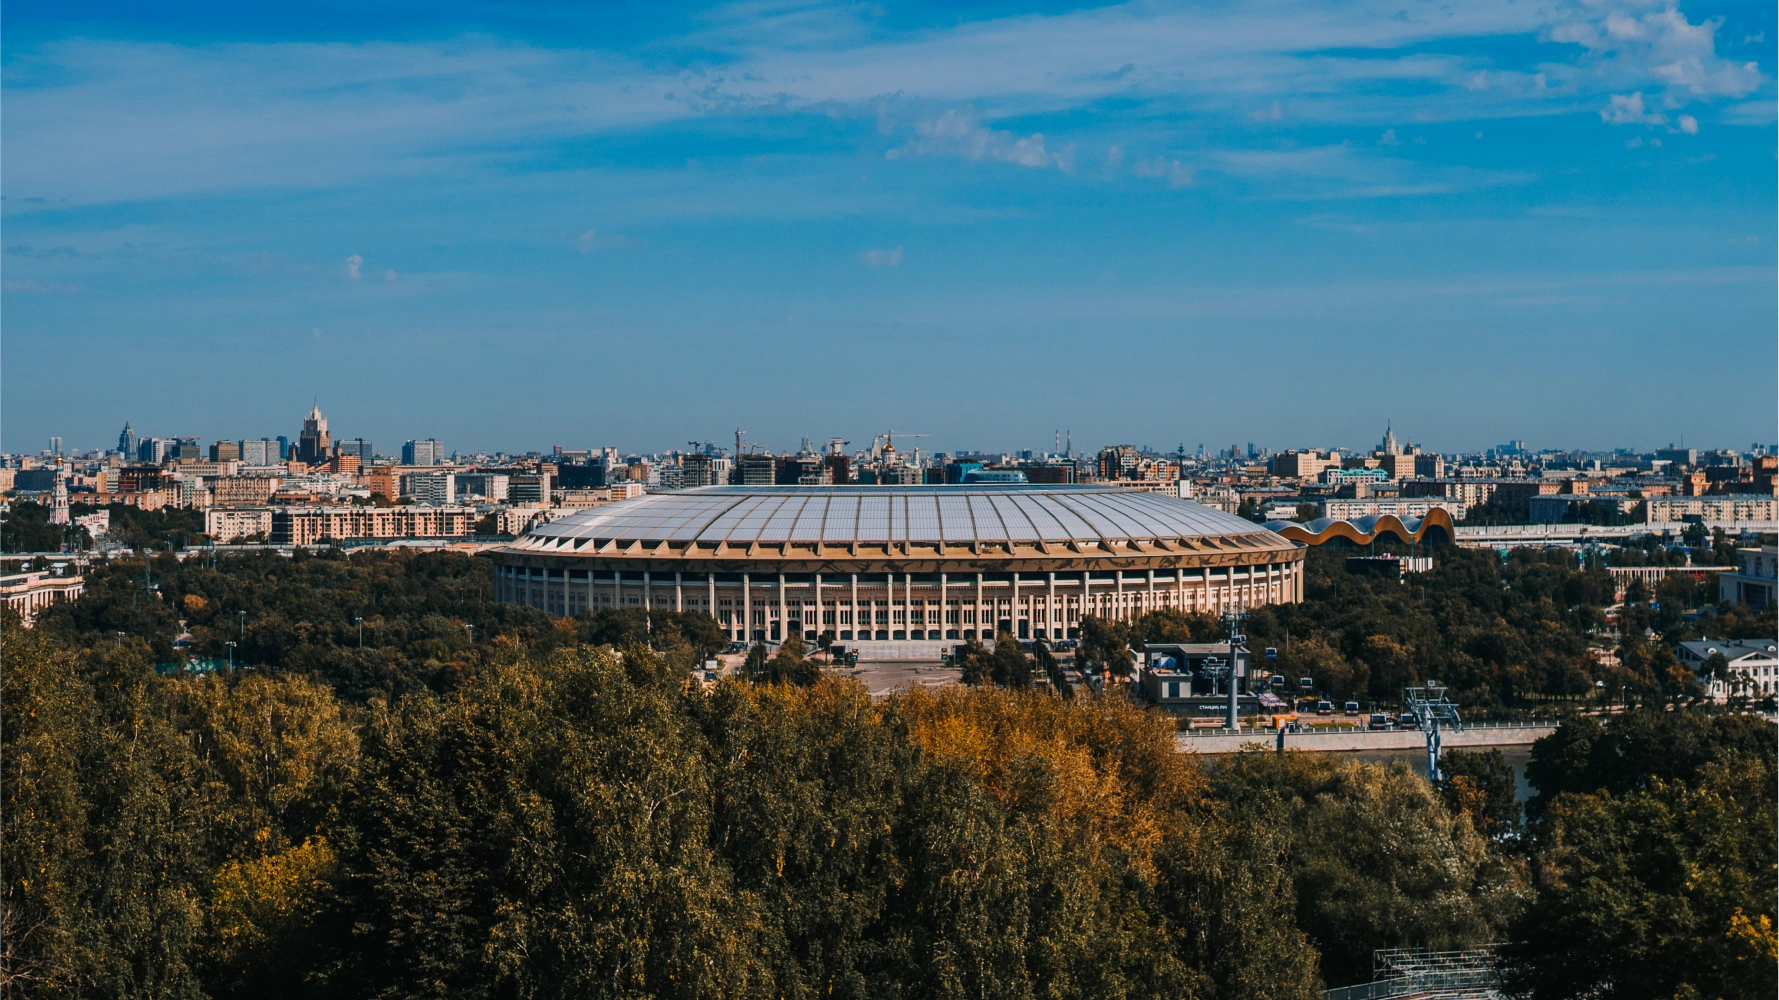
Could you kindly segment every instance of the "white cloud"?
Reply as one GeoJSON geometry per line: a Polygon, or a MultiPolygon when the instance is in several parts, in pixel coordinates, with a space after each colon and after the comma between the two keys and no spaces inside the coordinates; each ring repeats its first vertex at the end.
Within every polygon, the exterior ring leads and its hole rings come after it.
{"type": "Polygon", "coordinates": [[[580,234],[576,240],[576,245],[579,252],[583,254],[590,253],[596,245],[597,235],[596,229],[588,229],[580,234]]]}
{"type": "MultiPolygon", "coordinates": [[[[738,5],[696,16],[692,34],[651,40],[650,59],[591,48],[547,47],[479,36],[410,42],[177,44],[78,38],[8,52],[7,188],[20,193],[87,203],[227,190],[338,187],[388,177],[465,176],[478,167],[501,168],[533,148],[708,117],[815,112],[841,121],[860,117],[886,98],[929,110],[922,119],[894,125],[896,156],[951,155],[974,161],[1074,170],[1073,141],[1099,148],[1112,137],[1088,135],[1103,115],[1067,118],[1070,132],[996,129],[989,123],[1088,110],[1109,98],[1150,111],[1151,132],[1117,137],[1129,156],[1178,146],[1170,127],[1194,116],[1225,124],[1281,121],[1283,96],[1293,97],[1292,122],[1370,127],[1422,115],[1429,121],[1541,115],[1631,92],[1645,95],[1644,119],[1696,100],[1748,97],[1771,83],[1756,64],[1718,56],[1716,18],[1693,24],[1666,0],[1554,0],[1547,4],[1486,0],[1456,5],[1422,0],[1381,7],[1356,0],[1277,0],[1264,4],[1159,6],[1145,1],[1046,15],[1022,15],[895,31],[862,7],[738,5]],[[1504,69],[1481,55],[1429,54],[1426,43],[1538,35],[1549,41],[1534,72],[1504,69]],[[671,52],[699,52],[698,62],[674,63],[671,52]]],[[[1757,99],[1737,111],[1739,121],[1764,114],[1757,99]]]]}
{"type": "Polygon", "coordinates": [[[1383,146],[1398,146],[1399,142],[1394,129],[1387,129],[1380,137],[1377,141],[1377,144],[1383,146]]]}
{"type": "Polygon", "coordinates": [[[1180,187],[1192,184],[1196,177],[1197,167],[1182,164],[1179,160],[1168,160],[1162,157],[1136,160],[1132,166],[1132,173],[1139,177],[1152,178],[1165,178],[1171,187],[1180,187]]]}
{"type": "Polygon", "coordinates": [[[1583,45],[1597,60],[1591,68],[1605,76],[1631,82],[1639,78],[1659,81],[1694,98],[1745,96],[1761,86],[1764,78],[1756,62],[1737,62],[1719,57],[1715,51],[1715,34],[1724,19],[1715,17],[1693,25],[1671,2],[1652,12],[1649,3],[1613,3],[1609,0],[1585,0],[1547,32],[1552,41],[1583,45]]]}
{"type": "Polygon", "coordinates": [[[354,254],[345,258],[346,272],[346,276],[349,280],[356,281],[360,280],[363,261],[362,255],[354,254]]]}
{"type": "Polygon", "coordinates": [[[1627,124],[1664,124],[1667,120],[1666,115],[1655,111],[1646,111],[1642,93],[1637,92],[1627,95],[1610,95],[1608,106],[1599,111],[1601,120],[1608,124],[1618,125],[1627,124]]]}
{"type": "Polygon", "coordinates": [[[397,272],[389,268],[382,273],[383,280],[386,282],[394,282],[398,280],[397,272]]]}
{"type": "Polygon", "coordinates": [[[1640,147],[1644,144],[1642,137],[1636,137],[1626,141],[1625,146],[1628,149],[1635,149],[1640,147]]]}
{"type": "Polygon", "coordinates": [[[903,257],[903,249],[899,246],[889,250],[877,249],[870,249],[861,254],[861,258],[868,267],[888,267],[893,268],[899,266],[903,257]]]}
{"type": "Polygon", "coordinates": [[[916,122],[914,139],[902,147],[886,151],[885,158],[896,159],[909,156],[954,155],[970,160],[992,160],[1034,168],[1055,167],[1071,173],[1074,163],[1074,148],[1072,144],[1054,152],[1047,149],[1042,133],[1020,137],[1009,131],[992,129],[982,126],[978,115],[972,108],[952,108],[937,117],[916,122]]]}
{"type": "Polygon", "coordinates": [[[1677,122],[1679,131],[1686,134],[1697,134],[1699,127],[1696,117],[1686,114],[1678,115],[1677,122]]]}

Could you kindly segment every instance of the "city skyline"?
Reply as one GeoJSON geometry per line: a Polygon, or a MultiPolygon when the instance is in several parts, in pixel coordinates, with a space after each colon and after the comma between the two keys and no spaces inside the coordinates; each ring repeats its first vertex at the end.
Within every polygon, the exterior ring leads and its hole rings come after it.
{"type": "Polygon", "coordinates": [[[1755,4],[1407,4],[1399,11],[1282,0],[1262,6],[1135,4],[1016,13],[998,6],[726,6],[535,12],[450,4],[318,7],[313,17],[181,7],[10,5],[5,16],[5,354],[0,450],[36,452],[50,436],[102,446],[121,424],[214,437],[295,433],[287,417],[319,394],[336,426],[377,441],[432,436],[469,451],[596,440],[650,452],[741,426],[782,445],[835,428],[916,427],[934,448],[1029,447],[1059,424],[1081,441],[1222,447],[1238,442],[1367,443],[1389,417],[1441,452],[1477,451],[1512,438],[1596,450],[1687,442],[1738,449],[1775,435],[1774,10],[1755,4]],[[82,377],[102,385],[103,407],[71,404],[82,377]]]}
{"type": "MultiPolygon", "coordinates": [[[[631,447],[608,441],[554,441],[547,445],[508,444],[482,448],[453,447],[434,436],[329,435],[331,420],[315,400],[298,433],[267,433],[260,437],[213,436],[144,432],[128,417],[113,443],[64,445],[66,436],[53,435],[48,449],[2,452],[6,454],[37,454],[47,451],[70,456],[116,450],[126,436],[133,442],[156,438],[166,441],[193,439],[203,446],[205,442],[285,444],[295,454],[315,417],[320,417],[321,440],[364,445],[367,460],[371,455],[394,459],[419,442],[437,448],[440,457],[455,454],[549,455],[553,448],[568,451],[614,450],[625,455],[660,455],[700,451],[713,445],[719,455],[736,453],[730,441],[739,440],[745,450],[759,450],[775,454],[792,454],[807,448],[821,454],[834,442],[842,442],[846,454],[872,450],[876,442],[903,435],[902,454],[954,454],[1061,455],[1072,452],[1077,458],[1089,458],[1103,448],[1129,445],[1149,454],[1217,458],[1236,448],[1246,457],[1296,450],[1371,453],[1398,444],[1393,421],[1386,420],[1382,434],[1373,443],[1320,440],[1201,442],[1178,441],[1166,446],[1126,439],[1076,443],[1072,429],[1054,429],[1049,447],[1040,444],[997,447],[965,443],[944,447],[926,444],[937,435],[923,432],[882,431],[855,436],[803,434],[790,443],[756,437],[738,428],[738,436],[687,440],[678,445],[655,448],[631,447]],[[380,440],[391,444],[387,451],[373,443],[380,440]]],[[[1446,448],[1405,433],[1398,443],[1435,454],[1631,453],[1646,454],[1672,448],[1772,453],[1779,449],[1771,442],[1688,442],[1684,435],[1661,443],[1646,442],[1609,448],[1587,448],[1512,438],[1474,449],[1446,448]]]]}

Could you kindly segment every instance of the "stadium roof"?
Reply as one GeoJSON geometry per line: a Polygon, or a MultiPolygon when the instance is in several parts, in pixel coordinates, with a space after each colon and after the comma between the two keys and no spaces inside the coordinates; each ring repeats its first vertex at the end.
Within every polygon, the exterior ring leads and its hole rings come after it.
{"type": "Polygon", "coordinates": [[[838,545],[920,542],[965,546],[977,543],[1065,543],[1120,539],[1163,539],[1268,534],[1260,525],[1193,502],[1157,493],[1091,486],[978,485],[974,486],[753,487],[721,486],[647,495],[572,514],[532,528],[528,537],[541,541],[620,540],[643,542],[753,544],[812,543],[838,545]]]}

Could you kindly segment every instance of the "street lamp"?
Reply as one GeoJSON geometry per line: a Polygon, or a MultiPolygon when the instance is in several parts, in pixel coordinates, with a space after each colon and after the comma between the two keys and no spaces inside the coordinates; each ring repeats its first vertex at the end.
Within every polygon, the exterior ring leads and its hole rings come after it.
{"type": "Polygon", "coordinates": [[[358,647],[361,651],[363,647],[363,623],[364,619],[361,617],[355,617],[355,621],[358,631],[358,647]]]}
{"type": "Polygon", "coordinates": [[[225,642],[228,652],[228,667],[232,672],[233,664],[233,651],[237,644],[236,642],[231,641],[225,642]]]}
{"type": "Polygon", "coordinates": [[[472,623],[465,626],[468,631],[470,644],[474,646],[474,633],[475,627],[472,623]]]}
{"type": "Polygon", "coordinates": [[[240,641],[244,643],[244,623],[246,611],[238,611],[238,615],[240,624],[240,633],[239,637],[240,641]]]}

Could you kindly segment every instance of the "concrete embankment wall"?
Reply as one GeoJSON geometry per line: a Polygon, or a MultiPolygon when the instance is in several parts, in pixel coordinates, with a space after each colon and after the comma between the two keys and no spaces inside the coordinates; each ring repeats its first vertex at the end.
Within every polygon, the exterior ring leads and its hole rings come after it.
{"type": "MultiPolygon", "coordinates": [[[[1284,745],[1287,750],[1322,751],[1410,750],[1425,748],[1427,738],[1423,732],[1410,730],[1369,732],[1355,730],[1319,733],[1286,733],[1284,745]]],[[[1441,730],[1442,748],[1526,745],[1554,732],[1555,725],[1529,725],[1525,726],[1477,727],[1460,730],[1441,730]]],[[[1254,743],[1267,750],[1277,749],[1277,734],[1269,729],[1232,734],[1200,735],[1181,734],[1177,739],[1178,750],[1188,753],[1213,754],[1235,753],[1254,743]]]]}

